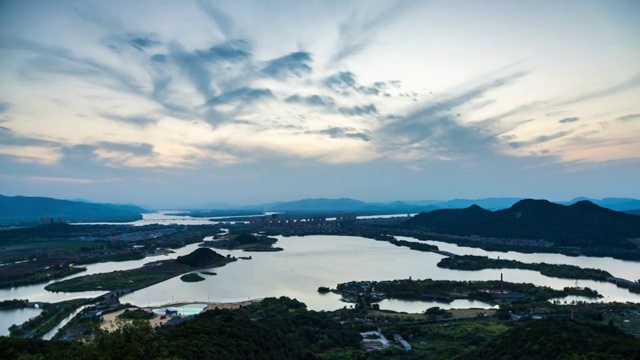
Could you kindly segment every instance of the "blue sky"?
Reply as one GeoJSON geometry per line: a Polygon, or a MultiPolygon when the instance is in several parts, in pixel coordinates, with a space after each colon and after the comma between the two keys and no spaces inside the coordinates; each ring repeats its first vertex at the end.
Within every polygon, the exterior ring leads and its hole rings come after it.
{"type": "Polygon", "coordinates": [[[212,203],[258,203],[312,197],[348,197],[376,201],[520,196],[561,200],[579,196],[640,196],[640,22],[640,4],[635,1],[479,1],[469,2],[425,1],[24,1],[0,1],[0,193],[134,203],[150,206],[182,206],[212,203]]]}

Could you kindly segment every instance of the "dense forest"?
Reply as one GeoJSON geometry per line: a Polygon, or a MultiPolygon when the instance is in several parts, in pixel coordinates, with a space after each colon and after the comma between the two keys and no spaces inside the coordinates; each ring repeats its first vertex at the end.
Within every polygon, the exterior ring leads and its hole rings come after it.
{"type": "MultiPolygon", "coordinates": [[[[614,316],[616,324],[621,321],[617,314],[638,313],[637,307],[620,304],[619,309],[609,304],[583,304],[574,306],[579,321],[561,317],[538,320],[512,321],[506,308],[500,310],[502,316],[482,316],[472,319],[439,318],[430,314],[447,313],[437,308],[427,309],[424,315],[387,312],[368,309],[345,309],[328,312],[308,311],[303,303],[285,297],[269,298],[235,310],[214,310],[205,312],[177,325],[151,328],[147,322],[138,320],[110,333],[101,332],[85,334],[84,341],[46,341],[35,339],[0,337],[0,359],[12,360],[47,359],[137,359],[316,359],[335,360],[422,359],[426,358],[447,359],[630,359],[640,357],[640,341],[620,329],[611,319],[606,326],[607,317],[614,316]],[[379,351],[365,351],[361,347],[363,337],[358,332],[380,329],[391,342],[395,333],[409,340],[414,349],[407,352],[394,345],[379,351]]],[[[140,309],[123,313],[122,318],[137,319],[147,318],[151,315],[140,309]]],[[[546,306],[564,312],[563,307],[544,302],[546,306]]],[[[515,304],[509,309],[520,312],[515,304]]]]}
{"type": "Polygon", "coordinates": [[[487,360],[496,359],[592,359],[636,359],[640,357],[640,341],[615,327],[591,322],[578,322],[568,319],[544,319],[530,322],[522,326],[516,327],[498,337],[476,350],[464,355],[462,359],[483,359],[487,360]]]}

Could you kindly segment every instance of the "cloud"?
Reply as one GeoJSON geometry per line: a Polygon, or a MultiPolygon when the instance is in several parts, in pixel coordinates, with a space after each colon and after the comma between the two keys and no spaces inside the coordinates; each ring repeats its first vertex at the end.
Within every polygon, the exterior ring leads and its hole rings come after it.
{"type": "Polygon", "coordinates": [[[271,77],[278,78],[284,78],[292,76],[301,77],[312,72],[311,66],[309,65],[312,61],[311,53],[305,52],[294,52],[284,56],[268,61],[262,71],[265,74],[271,77]]]}
{"type": "Polygon", "coordinates": [[[147,50],[145,49],[156,47],[162,45],[160,41],[155,39],[154,35],[127,33],[129,34],[113,34],[105,38],[102,42],[110,49],[118,53],[124,52],[127,48],[132,48],[141,52],[147,50]]]}
{"type": "Polygon", "coordinates": [[[378,95],[390,85],[397,86],[392,84],[396,81],[387,83],[380,81],[376,82],[369,86],[364,86],[358,83],[356,79],[356,75],[352,72],[348,71],[345,71],[326,77],[322,83],[325,87],[336,92],[347,92],[351,90],[366,95],[378,95]]]}
{"type": "Polygon", "coordinates": [[[576,117],[567,117],[558,121],[559,123],[564,124],[576,122],[580,120],[580,118],[576,117]]]}
{"type": "Polygon", "coordinates": [[[215,95],[212,85],[211,75],[201,56],[197,53],[189,53],[177,42],[175,41],[169,44],[169,49],[171,56],[175,63],[181,71],[188,79],[197,92],[205,99],[209,99],[215,95]]]}
{"type": "Polygon", "coordinates": [[[556,105],[562,106],[574,104],[587,101],[610,96],[640,86],[640,74],[637,74],[629,79],[610,87],[592,91],[582,94],[561,102],[556,105]]]}
{"type": "Polygon", "coordinates": [[[622,116],[617,118],[617,120],[622,121],[631,121],[640,120],[640,114],[627,114],[629,115],[622,116]]]}
{"type": "Polygon", "coordinates": [[[198,0],[197,3],[199,6],[208,17],[214,21],[222,35],[226,39],[231,39],[235,37],[236,31],[234,21],[228,16],[223,12],[214,6],[212,1],[204,0],[198,0]]]}
{"type": "Polygon", "coordinates": [[[342,107],[337,110],[342,114],[349,116],[360,116],[372,114],[378,114],[377,107],[373,104],[368,104],[368,105],[348,107],[342,107]]]}
{"type": "Polygon", "coordinates": [[[334,105],[334,99],[330,97],[317,95],[303,96],[295,94],[288,97],[283,100],[287,103],[296,104],[305,104],[311,106],[319,106],[328,107],[334,105]]]}
{"type": "Polygon", "coordinates": [[[126,153],[137,156],[143,156],[150,155],[154,153],[154,145],[147,143],[139,143],[135,144],[129,143],[103,142],[95,143],[96,147],[115,152],[126,153]]]}
{"type": "Polygon", "coordinates": [[[238,39],[236,40],[232,40],[216,45],[205,51],[200,50],[196,53],[202,58],[209,61],[222,61],[231,62],[246,61],[252,57],[252,50],[250,45],[247,41],[238,39]]]}
{"type": "Polygon", "coordinates": [[[355,13],[350,14],[347,19],[339,25],[339,36],[335,53],[329,63],[334,63],[339,62],[357,54],[364,50],[375,37],[380,29],[393,21],[403,12],[408,8],[409,1],[397,1],[387,8],[372,16],[355,13]]]}
{"type": "Polygon", "coordinates": [[[508,86],[525,76],[527,72],[518,71],[489,79],[483,82],[463,89],[434,103],[427,103],[406,115],[402,116],[398,115],[379,129],[376,134],[383,142],[382,146],[392,157],[402,161],[407,161],[429,156],[442,158],[441,154],[446,154],[448,159],[456,154],[478,155],[493,152],[498,140],[497,133],[490,128],[501,119],[488,119],[482,122],[463,124],[456,115],[456,108],[464,106],[483,97],[490,91],[508,86]]]}
{"type": "Polygon", "coordinates": [[[0,102],[0,113],[3,113],[9,110],[11,106],[10,105],[9,103],[5,102],[0,102]]]}
{"type": "Polygon", "coordinates": [[[101,114],[102,117],[106,119],[120,122],[132,125],[140,126],[144,126],[156,123],[158,119],[154,116],[138,115],[123,116],[114,114],[101,114]]]}
{"type": "Polygon", "coordinates": [[[315,133],[320,134],[327,135],[332,138],[348,138],[359,139],[365,141],[370,141],[372,138],[371,134],[367,132],[357,132],[355,128],[351,127],[331,127],[327,129],[314,132],[306,132],[309,133],[315,133]]]}
{"type": "Polygon", "coordinates": [[[549,135],[541,135],[529,140],[516,142],[509,142],[508,145],[515,149],[521,148],[527,146],[532,146],[537,145],[565,137],[573,133],[573,130],[565,130],[567,131],[562,131],[549,135]]]}
{"type": "Polygon", "coordinates": [[[257,88],[243,87],[222,94],[218,96],[212,98],[206,103],[210,105],[214,105],[225,104],[235,102],[251,103],[262,99],[269,98],[273,98],[274,96],[271,90],[266,88],[257,88]]]}
{"type": "Polygon", "coordinates": [[[18,39],[3,39],[0,48],[27,51],[37,55],[37,56],[24,63],[17,74],[25,78],[39,80],[39,74],[48,74],[67,75],[82,79],[95,85],[96,83],[111,89],[137,95],[143,94],[142,87],[135,78],[125,72],[93,59],[75,55],[72,51],[62,48],[43,45],[30,41],[18,39]]]}
{"type": "Polygon", "coordinates": [[[167,62],[168,58],[166,55],[162,54],[155,54],[150,57],[150,61],[151,60],[158,63],[163,63],[167,62]]]}
{"type": "Polygon", "coordinates": [[[53,182],[55,183],[78,184],[92,184],[102,182],[108,182],[119,181],[116,179],[105,179],[99,180],[84,178],[55,177],[33,176],[23,177],[23,179],[30,182],[49,183],[53,182]]]}

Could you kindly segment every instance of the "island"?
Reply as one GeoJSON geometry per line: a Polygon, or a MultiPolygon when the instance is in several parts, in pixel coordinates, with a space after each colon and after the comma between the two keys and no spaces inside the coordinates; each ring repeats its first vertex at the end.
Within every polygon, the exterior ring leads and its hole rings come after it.
{"type": "Polygon", "coordinates": [[[445,303],[450,303],[457,299],[479,300],[491,304],[496,304],[501,302],[524,301],[546,301],[573,295],[596,299],[603,297],[596,291],[588,288],[566,287],[562,290],[557,290],[549,287],[523,283],[513,283],[501,281],[457,281],[425,279],[421,280],[410,279],[401,280],[379,281],[354,281],[338,284],[334,292],[341,295],[343,301],[361,306],[367,306],[385,299],[418,300],[435,301],[445,303]]]}
{"type": "Polygon", "coordinates": [[[124,289],[137,290],[144,288],[182,274],[201,268],[220,267],[237,260],[229,256],[225,257],[208,248],[199,248],[187,255],[181,256],[174,260],[164,260],[148,263],[143,266],[135,269],[88,275],[65,280],[47,285],[45,289],[49,291],[60,292],[103,291],[124,289]]]}
{"type": "Polygon", "coordinates": [[[181,276],[180,279],[184,282],[198,282],[203,281],[206,279],[205,278],[195,273],[189,273],[191,274],[186,274],[181,276]]]}
{"type": "Polygon", "coordinates": [[[264,252],[281,251],[284,249],[272,246],[277,242],[277,239],[263,235],[250,233],[237,229],[237,232],[230,232],[217,239],[204,241],[200,246],[229,250],[241,250],[249,252],[264,252]]]}

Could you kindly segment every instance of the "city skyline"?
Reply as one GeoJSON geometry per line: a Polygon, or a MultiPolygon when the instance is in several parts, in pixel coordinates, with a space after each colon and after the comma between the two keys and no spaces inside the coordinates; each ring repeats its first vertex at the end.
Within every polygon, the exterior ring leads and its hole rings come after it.
{"type": "Polygon", "coordinates": [[[194,1],[86,2],[32,2],[8,1],[0,5],[0,188],[3,195],[47,196],[155,206],[185,206],[212,203],[253,204],[309,198],[347,197],[372,202],[458,198],[525,197],[567,200],[576,197],[640,197],[640,81],[639,4],[633,1],[503,2],[448,3],[411,1],[225,2],[194,1]]]}

